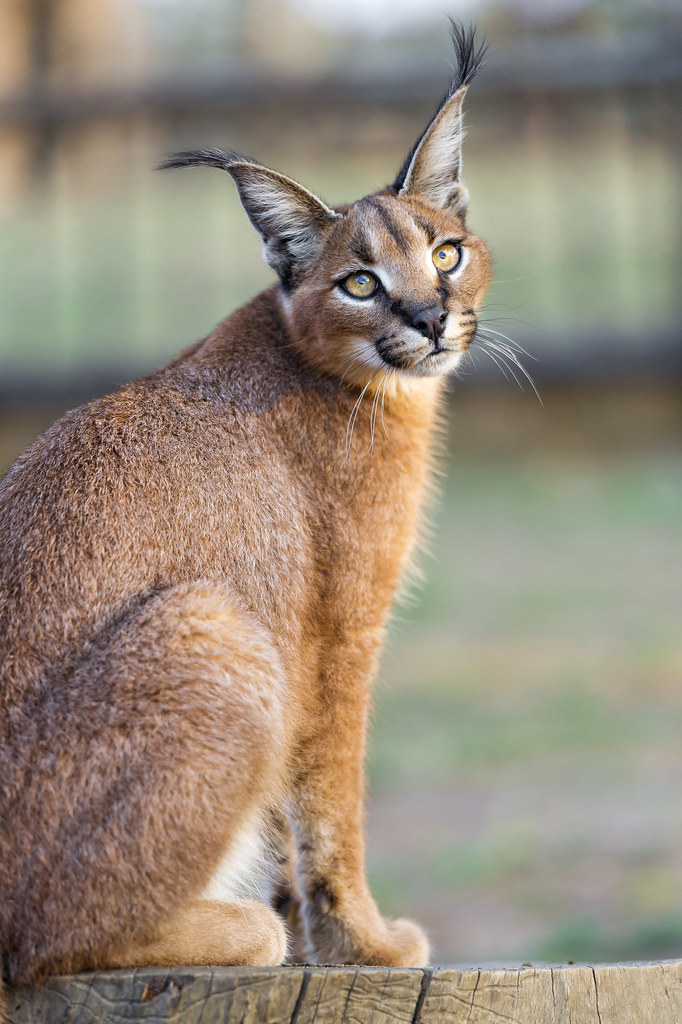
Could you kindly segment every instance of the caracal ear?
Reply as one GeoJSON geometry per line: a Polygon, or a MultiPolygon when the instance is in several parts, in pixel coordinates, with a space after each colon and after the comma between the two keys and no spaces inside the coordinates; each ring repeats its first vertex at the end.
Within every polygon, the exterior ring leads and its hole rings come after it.
{"type": "Polygon", "coordinates": [[[468,193],[461,183],[461,150],[464,133],[462,114],[462,106],[468,85],[485,62],[486,45],[475,47],[475,31],[451,20],[451,35],[457,58],[457,71],[435,115],[408,157],[392,187],[399,194],[409,194],[421,196],[438,208],[451,210],[463,217],[468,203],[468,193]]]}
{"type": "Polygon", "coordinates": [[[251,222],[262,238],[264,257],[269,266],[277,272],[284,287],[289,289],[295,285],[300,274],[317,256],[324,235],[329,227],[343,216],[330,208],[309,191],[288,177],[232,152],[212,149],[177,154],[164,162],[160,167],[169,168],[197,165],[214,166],[227,170],[235,181],[241,202],[251,222]]]}

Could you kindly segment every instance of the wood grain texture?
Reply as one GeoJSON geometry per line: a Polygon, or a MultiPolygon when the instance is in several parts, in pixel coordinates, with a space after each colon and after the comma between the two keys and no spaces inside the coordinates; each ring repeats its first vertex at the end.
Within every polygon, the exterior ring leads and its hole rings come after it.
{"type": "Polygon", "coordinates": [[[53,977],[35,987],[7,991],[7,1016],[11,1024],[117,1024],[136,1021],[181,1024],[680,1024],[682,1020],[682,962],[585,966],[417,970],[343,967],[241,968],[150,968],[53,977]]]}

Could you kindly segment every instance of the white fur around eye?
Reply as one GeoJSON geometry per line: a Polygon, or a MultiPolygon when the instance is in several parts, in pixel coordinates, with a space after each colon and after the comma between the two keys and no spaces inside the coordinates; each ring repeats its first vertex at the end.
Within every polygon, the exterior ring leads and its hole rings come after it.
{"type": "Polygon", "coordinates": [[[349,294],[339,285],[335,290],[336,297],[352,305],[357,308],[360,303],[365,304],[373,303],[377,296],[376,291],[373,295],[363,298],[355,297],[349,294]]]}
{"type": "Polygon", "coordinates": [[[395,277],[391,274],[387,267],[383,266],[382,265],[381,278],[379,279],[375,271],[375,275],[380,281],[380,282],[387,294],[392,295],[394,292],[397,286],[395,277]]]}
{"type": "Polygon", "coordinates": [[[434,281],[438,280],[439,275],[432,258],[432,249],[430,248],[424,250],[424,262],[425,274],[428,274],[428,278],[434,281]]]}

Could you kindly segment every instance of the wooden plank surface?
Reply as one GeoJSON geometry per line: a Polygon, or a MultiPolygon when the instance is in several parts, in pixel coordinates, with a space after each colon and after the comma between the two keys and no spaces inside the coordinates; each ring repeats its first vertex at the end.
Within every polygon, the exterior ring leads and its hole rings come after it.
{"type": "Polygon", "coordinates": [[[247,968],[147,968],[48,978],[38,987],[6,991],[8,1020],[13,1024],[121,1024],[136,1021],[181,1024],[682,1024],[682,962],[585,966],[415,970],[341,967],[247,968]]]}

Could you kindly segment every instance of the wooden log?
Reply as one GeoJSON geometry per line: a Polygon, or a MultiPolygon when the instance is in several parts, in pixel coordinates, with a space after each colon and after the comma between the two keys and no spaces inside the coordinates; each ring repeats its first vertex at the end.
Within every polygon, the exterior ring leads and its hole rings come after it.
{"type": "Polygon", "coordinates": [[[655,963],[582,966],[418,970],[338,967],[245,968],[152,968],[101,972],[49,978],[36,987],[9,990],[5,993],[10,1024],[121,1024],[133,1021],[181,1024],[679,1024],[682,1020],[682,962],[655,963]]]}

